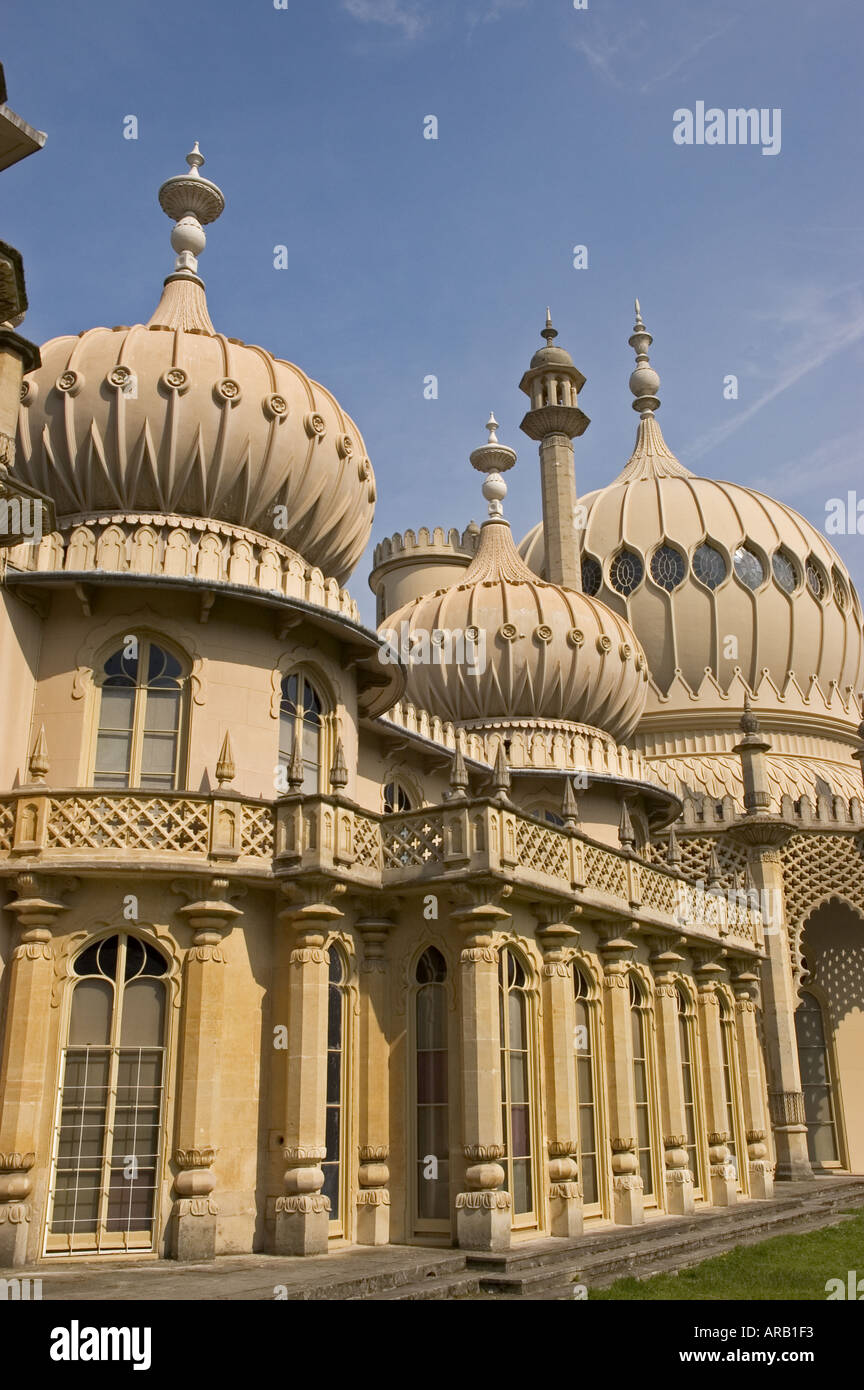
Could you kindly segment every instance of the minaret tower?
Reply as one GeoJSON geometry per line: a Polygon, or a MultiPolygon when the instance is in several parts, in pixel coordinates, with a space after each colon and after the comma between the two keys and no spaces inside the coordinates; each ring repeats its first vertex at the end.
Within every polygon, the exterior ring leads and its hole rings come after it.
{"type": "Polygon", "coordinates": [[[535,353],[519,387],[530,397],[531,407],[521,422],[521,429],[540,444],[542,505],[546,560],[544,577],[548,580],[581,591],[580,533],[577,523],[573,439],[583,433],[591,421],[578,406],[578,394],[586,380],[567,351],[553,344],[557,334],[547,308],[546,326],[541,333],[547,344],[535,353]]]}

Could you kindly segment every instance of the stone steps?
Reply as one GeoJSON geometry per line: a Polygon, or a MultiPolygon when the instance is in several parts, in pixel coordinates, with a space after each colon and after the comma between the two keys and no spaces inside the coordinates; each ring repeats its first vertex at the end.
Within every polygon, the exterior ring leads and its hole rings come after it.
{"type": "MultiPolygon", "coordinates": [[[[417,1301],[446,1300],[480,1295],[481,1281],[479,1274],[464,1270],[461,1274],[457,1273],[439,1278],[432,1278],[403,1285],[371,1294],[367,1296],[367,1301],[417,1301]]],[[[467,1264],[463,1256],[463,1265],[467,1264]]]]}

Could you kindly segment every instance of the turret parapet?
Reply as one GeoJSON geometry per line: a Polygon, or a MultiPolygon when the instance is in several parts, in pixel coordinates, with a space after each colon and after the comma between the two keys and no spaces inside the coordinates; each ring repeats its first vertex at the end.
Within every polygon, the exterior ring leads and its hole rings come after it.
{"type": "Polygon", "coordinates": [[[415,532],[412,528],[385,538],[375,546],[369,584],[377,600],[377,623],[381,624],[386,616],[416,598],[458,582],[459,572],[468,568],[476,549],[480,528],[473,520],[460,535],[458,528],[422,527],[415,532]]]}

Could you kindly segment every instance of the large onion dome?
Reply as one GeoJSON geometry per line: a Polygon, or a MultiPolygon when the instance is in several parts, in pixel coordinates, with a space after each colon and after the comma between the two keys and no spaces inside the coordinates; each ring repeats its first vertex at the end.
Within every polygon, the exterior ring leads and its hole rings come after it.
{"type": "Polygon", "coordinates": [[[360,431],[331,394],[292,363],[214,330],[196,260],[205,243],[204,225],[219,216],[225,204],[221,191],[198,172],[203,159],[196,147],[187,158],[189,172],[163,183],[159,203],[176,222],[171,240],[178,254],[174,273],[166,279],[161,299],[149,322],[129,327],[100,327],[50,340],[41,348],[42,366],[27,376],[23,387],[15,472],[25,482],[52,495],[61,522],[72,517],[81,520],[106,512],[185,514],[244,526],[279,540],[341,583],[348,577],[368,542],[374,512],[375,480],[360,431]]]}

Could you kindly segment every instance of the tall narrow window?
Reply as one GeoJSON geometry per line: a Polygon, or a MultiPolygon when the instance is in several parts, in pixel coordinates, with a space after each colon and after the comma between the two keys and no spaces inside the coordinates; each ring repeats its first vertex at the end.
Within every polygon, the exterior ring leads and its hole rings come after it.
{"type": "Polygon", "coordinates": [[[797,1041],[808,1137],[808,1148],[811,1161],[816,1166],[840,1164],[840,1153],[837,1137],[831,1061],[827,1044],[823,1013],[819,1001],[811,992],[804,991],[795,1014],[797,1041]]]}
{"type": "Polygon", "coordinates": [[[138,787],[156,790],[172,790],[178,786],[183,751],[181,734],[186,704],[186,679],[180,661],[150,639],[130,637],[105,662],[99,684],[99,716],[93,782],[96,787],[138,787]]]}
{"type": "Polygon", "coordinates": [[[630,993],[637,1150],[644,1197],[652,1197],[655,1191],[652,1134],[646,1007],[643,987],[631,973],[630,980],[630,993]]]}
{"type": "Polygon", "coordinates": [[[411,796],[400,781],[392,781],[385,784],[383,797],[385,813],[390,814],[397,812],[405,812],[413,810],[411,796]]]}
{"type": "Polygon", "coordinates": [[[299,738],[303,770],[302,791],[313,796],[321,790],[321,777],[323,717],[323,705],[320,695],[302,673],[293,673],[283,679],[280,712],[280,729],[279,762],[285,765],[290,764],[296,742],[299,738]]]}
{"type": "Polygon", "coordinates": [[[722,993],[719,997],[724,1095],[726,1114],[726,1128],[730,1136],[726,1143],[730,1153],[730,1162],[734,1168],[737,1188],[742,1190],[741,1167],[739,1159],[740,1145],[737,1118],[737,1080],[734,1070],[734,1042],[732,1034],[734,1026],[729,1004],[722,993]]]}
{"type": "Polygon", "coordinates": [[[502,1114],[505,1154],[503,1164],[506,1174],[505,1185],[511,1196],[514,1221],[529,1225],[534,1209],[532,1098],[529,1038],[529,1004],[525,971],[515,954],[507,948],[502,948],[499,960],[499,984],[502,1114]]]}
{"type": "Polygon", "coordinates": [[[597,1117],[595,1099],[595,1041],[594,1012],[588,1002],[589,992],[587,980],[578,967],[573,966],[575,1001],[575,1045],[579,1123],[578,1140],[578,1165],[583,1194],[584,1207],[599,1209],[601,1198],[598,1167],[597,1117]]]}
{"type": "Polygon", "coordinates": [[[417,965],[415,979],[418,988],[415,997],[416,1097],[416,1211],[418,1224],[422,1229],[449,1223],[449,1144],[447,1010],[446,962],[438,950],[431,946],[422,955],[417,965]]]}
{"type": "Polygon", "coordinates": [[[693,1176],[694,1187],[698,1192],[702,1187],[701,1167],[697,1137],[695,1056],[694,1041],[695,1018],[691,999],[679,985],[677,989],[678,1007],[678,1022],[684,1108],[685,1147],[688,1157],[688,1168],[693,1176]]]}
{"type": "Polygon", "coordinates": [[[345,1085],[345,990],[346,972],[342,954],[336,946],[331,946],[329,954],[328,1021],[326,1084],[326,1121],[325,1130],[326,1156],[321,1165],[325,1176],[322,1192],[331,1200],[330,1221],[341,1230],[343,1218],[344,1194],[344,1121],[343,1104],[345,1085]]]}
{"type": "Polygon", "coordinates": [[[66,1047],[62,1056],[60,1092],[46,1244],[47,1252],[148,1250],[153,1247],[160,1177],[166,1005],[165,990],[166,961],[152,945],[123,933],[94,943],[77,956],[66,1047]]]}

